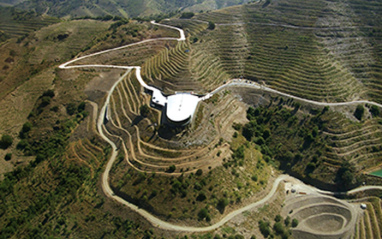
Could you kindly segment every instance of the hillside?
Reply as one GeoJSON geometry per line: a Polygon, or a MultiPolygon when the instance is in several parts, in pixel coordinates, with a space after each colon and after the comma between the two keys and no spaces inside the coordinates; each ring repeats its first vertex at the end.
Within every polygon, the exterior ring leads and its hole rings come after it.
{"type": "MultiPolygon", "coordinates": [[[[144,77],[167,92],[171,92],[192,89],[203,94],[216,88],[233,78],[243,78],[284,93],[319,102],[342,102],[358,100],[382,101],[380,91],[381,87],[380,76],[381,63],[379,18],[372,17],[381,14],[382,5],[376,2],[364,2],[350,1],[346,4],[321,1],[308,1],[300,2],[279,0],[266,4],[262,3],[228,8],[210,13],[200,14],[189,20],[174,20],[164,22],[184,28],[190,35],[190,45],[182,45],[171,51],[167,51],[147,62],[143,67],[144,77]],[[208,30],[208,21],[214,23],[216,29],[208,30]]],[[[317,133],[322,136],[319,145],[313,147],[317,154],[304,152],[300,143],[286,147],[291,151],[295,148],[294,154],[302,153],[302,162],[293,162],[285,168],[288,172],[297,174],[313,183],[318,181],[331,184],[338,180],[341,167],[350,168],[345,162],[356,168],[357,174],[379,168],[381,160],[381,123],[379,110],[367,104],[360,104],[362,115],[355,116],[356,107],[330,107],[331,111],[341,113],[313,123],[309,131],[315,126],[319,128],[317,133]],[[319,168],[317,161],[322,162],[319,168]],[[311,162],[311,168],[306,167],[311,162]]],[[[268,139],[270,147],[279,143],[289,145],[291,137],[299,142],[304,141],[304,133],[295,134],[288,132],[288,138],[283,141],[281,136],[286,134],[267,122],[260,126],[275,130],[276,140],[268,139]]],[[[305,117],[314,120],[321,109],[315,109],[305,117]]],[[[294,117],[297,123],[301,119],[294,112],[285,118],[294,117]]],[[[263,104],[249,99],[256,107],[263,104]]],[[[272,151],[269,156],[274,157],[279,153],[272,151]]],[[[268,109],[268,114],[273,114],[274,109],[268,109]]],[[[285,104],[286,99],[282,99],[279,104],[285,104]]],[[[299,124],[309,123],[305,120],[299,124]]]]}
{"type": "Polygon", "coordinates": [[[254,4],[229,8],[211,13],[197,15],[196,20],[211,21],[217,25],[216,29],[203,35],[204,44],[194,44],[195,52],[202,52],[211,59],[217,59],[218,63],[231,78],[243,77],[269,86],[284,92],[310,99],[329,102],[362,99],[370,99],[378,102],[382,101],[380,92],[381,88],[380,80],[381,58],[381,31],[380,16],[382,9],[381,3],[377,1],[346,1],[346,3],[322,1],[271,1],[270,5],[254,4]]]}
{"type": "MultiPolygon", "coordinates": [[[[160,24],[118,17],[95,17],[102,15],[140,16],[172,11],[185,6],[176,1],[161,2],[133,2],[126,6],[119,2],[32,2],[16,2],[21,6],[45,12],[44,16],[20,11],[16,15],[29,18],[22,20],[18,17],[10,22],[25,32],[22,37],[11,27],[3,34],[7,39],[0,46],[0,154],[0,238],[56,237],[67,238],[289,238],[309,224],[313,230],[322,227],[312,224],[315,211],[320,221],[336,221],[326,238],[333,238],[338,228],[357,238],[379,238],[381,233],[381,188],[363,189],[355,195],[336,193],[364,185],[382,185],[382,179],[368,174],[382,166],[381,22],[382,3],[375,1],[346,0],[341,2],[318,0],[273,0],[252,3],[209,12],[200,12],[188,19],[176,17],[162,20],[160,24]],[[167,94],[186,91],[209,96],[200,101],[191,124],[184,127],[174,127],[164,124],[164,117],[160,107],[151,105],[151,97],[141,80],[167,94]],[[91,15],[94,19],[60,20],[45,15],[91,15]],[[332,194],[349,201],[345,203],[329,198],[332,194]],[[42,23],[35,28],[28,27],[28,21],[42,23]],[[368,209],[361,211],[359,202],[367,203],[368,209]],[[234,211],[239,214],[224,222],[234,211]],[[262,200],[256,207],[246,207],[262,200]],[[133,5],[135,13],[128,12],[133,5]],[[293,197],[292,204],[285,203],[293,197]],[[152,8],[144,4],[155,4],[152,8]]],[[[187,10],[198,9],[209,2],[186,2],[187,10]]],[[[221,8],[229,2],[219,1],[221,8]]]]}
{"type": "MultiPolygon", "coordinates": [[[[39,14],[34,13],[36,12],[18,10],[10,7],[0,7],[0,31],[3,32],[7,39],[8,38],[16,37],[21,39],[27,35],[31,32],[41,28],[45,26],[59,22],[59,19],[53,17],[45,16],[44,17],[39,14]]],[[[0,42],[5,40],[0,33],[0,42]]]]}
{"type": "Polygon", "coordinates": [[[184,1],[174,0],[168,1],[160,0],[150,1],[122,0],[110,1],[112,0],[102,1],[95,0],[87,1],[75,1],[77,0],[61,1],[56,0],[50,1],[39,0],[37,1],[17,1],[1,0],[0,3],[6,6],[14,6],[21,9],[35,11],[41,14],[43,13],[51,16],[62,17],[75,17],[92,16],[118,15],[126,18],[130,17],[147,16],[179,11],[194,11],[192,12],[206,11],[218,9],[229,6],[247,3],[249,0],[203,0],[205,1],[189,0],[184,1]]]}
{"type": "Polygon", "coordinates": [[[1,46],[1,53],[12,58],[12,62],[5,61],[1,64],[9,64],[11,70],[3,81],[1,105],[0,135],[9,135],[14,140],[9,147],[0,146],[1,160],[2,179],[0,183],[1,199],[0,216],[0,234],[2,238],[21,238],[43,236],[84,238],[88,236],[94,238],[104,235],[111,238],[132,237],[141,237],[152,232],[146,230],[147,222],[141,222],[137,215],[123,209],[105,197],[99,186],[99,179],[111,149],[99,138],[93,123],[96,119],[96,105],[84,102],[87,98],[97,102],[102,101],[105,93],[113,82],[104,79],[115,79],[121,71],[92,71],[82,70],[66,72],[56,69],[59,63],[70,59],[75,55],[117,46],[123,42],[129,43],[160,35],[172,35],[164,29],[154,29],[148,23],[129,22],[125,21],[115,25],[112,21],[77,20],[55,24],[34,32],[19,42],[15,39],[11,39],[1,46]],[[24,71],[12,70],[13,66],[27,70],[36,65],[40,68],[26,80],[21,77],[24,71]],[[5,155],[11,155],[9,160],[5,155]]]}

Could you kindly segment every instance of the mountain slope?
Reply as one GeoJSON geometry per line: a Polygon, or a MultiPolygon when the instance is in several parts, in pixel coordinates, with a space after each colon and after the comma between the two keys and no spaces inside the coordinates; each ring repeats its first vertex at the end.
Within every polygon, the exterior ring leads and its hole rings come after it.
{"type": "Polygon", "coordinates": [[[27,10],[34,10],[39,13],[45,13],[52,16],[62,17],[67,16],[75,17],[88,16],[118,15],[125,17],[150,16],[148,15],[166,13],[180,10],[195,11],[205,11],[218,9],[223,7],[246,3],[250,1],[246,0],[209,0],[205,1],[193,0],[171,0],[167,1],[163,0],[157,0],[153,1],[147,0],[139,1],[141,0],[99,0],[81,1],[73,0],[61,1],[57,0],[49,1],[40,0],[34,1],[19,1],[1,0],[0,5],[12,5],[27,10]]]}

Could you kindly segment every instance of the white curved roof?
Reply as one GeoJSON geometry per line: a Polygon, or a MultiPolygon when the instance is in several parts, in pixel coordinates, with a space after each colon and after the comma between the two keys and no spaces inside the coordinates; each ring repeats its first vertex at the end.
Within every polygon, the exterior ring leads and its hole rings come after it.
{"type": "Polygon", "coordinates": [[[167,118],[174,122],[180,122],[189,118],[190,117],[192,117],[199,101],[199,97],[196,96],[188,93],[178,93],[174,95],[172,95],[167,97],[167,107],[166,114],[167,118]]]}

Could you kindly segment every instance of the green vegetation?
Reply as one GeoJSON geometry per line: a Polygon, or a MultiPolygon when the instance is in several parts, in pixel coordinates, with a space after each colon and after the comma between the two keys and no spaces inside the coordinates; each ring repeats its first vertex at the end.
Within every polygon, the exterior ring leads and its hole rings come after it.
{"type": "Polygon", "coordinates": [[[215,23],[211,21],[209,21],[208,26],[209,31],[210,30],[214,30],[215,28],[215,23]]]}
{"type": "MultiPolygon", "coordinates": [[[[330,132],[332,127],[338,127],[336,124],[342,122],[330,120],[335,117],[345,117],[329,111],[327,108],[317,109],[311,109],[309,113],[304,113],[300,108],[302,107],[290,101],[285,102],[282,98],[265,107],[249,108],[247,112],[248,123],[240,127],[243,136],[249,141],[255,142],[261,150],[265,161],[277,165],[282,169],[309,180],[313,179],[329,185],[331,184],[342,185],[349,188],[357,184],[357,173],[354,164],[346,157],[342,157],[331,150],[335,147],[334,142],[339,139],[324,132],[330,132]],[[329,170],[334,173],[328,174],[329,170]]],[[[241,152],[240,149],[234,152],[233,157],[240,157],[241,152]]],[[[378,152],[378,146],[373,146],[376,152],[378,152]]],[[[252,180],[257,180],[256,176],[253,176],[252,180]]],[[[355,126],[357,123],[350,123],[355,126]]]]}
{"type": "MultiPolygon", "coordinates": [[[[272,228],[270,222],[262,220],[259,221],[259,229],[262,234],[265,238],[274,238],[274,237],[278,238],[287,239],[291,234],[289,223],[288,224],[284,224],[282,223],[283,219],[280,215],[276,215],[275,222],[272,228]]],[[[286,218],[285,220],[291,220],[287,218],[286,218]]],[[[293,228],[293,224],[292,222],[292,226],[293,228]]]]}
{"type": "Polygon", "coordinates": [[[232,146],[234,151],[240,151],[241,153],[231,159],[225,159],[224,165],[207,172],[202,172],[205,170],[196,170],[195,173],[187,173],[187,169],[182,169],[185,173],[175,176],[170,175],[176,172],[182,171],[178,166],[170,165],[166,170],[169,176],[163,176],[156,173],[145,173],[137,172],[129,166],[122,160],[113,165],[111,176],[111,184],[115,193],[140,206],[153,212],[158,216],[168,219],[190,219],[208,222],[226,212],[228,208],[233,207],[241,202],[245,198],[261,190],[266,186],[268,171],[267,163],[262,160],[258,151],[254,149],[254,145],[250,143],[240,149],[236,149],[244,139],[243,137],[238,137],[232,146]],[[253,174],[258,175],[259,181],[257,182],[250,180],[253,174]],[[163,204],[159,203],[164,200],[169,203],[163,204]],[[236,187],[238,190],[231,190],[236,187]]]}
{"type": "Polygon", "coordinates": [[[192,12],[183,12],[180,17],[180,18],[184,19],[188,19],[192,18],[195,14],[192,12]]]}
{"type": "Polygon", "coordinates": [[[358,105],[356,108],[355,113],[354,111],[354,116],[359,120],[361,120],[364,114],[365,109],[363,105],[358,105]]]}
{"type": "Polygon", "coordinates": [[[150,110],[147,104],[145,104],[140,107],[140,112],[143,117],[147,117],[149,115],[150,111],[150,110]]]}
{"type": "Polygon", "coordinates": [[[5,134],[3,135],[2,136],[0,142],[0,148],[5,149],[6,149],[12,145],[13,144],[13,140],[12,136],[5,134]]]}
{"type": "MultiPolygon", "coordinates": [[[[152,16],[136,20],[161,19],[178,14],[177,19],[163,21],[185,29],[192,42],[165,41],[147,44],[97,58],[101,63],[142,65],[142,73],[145,80],[169,93],[185,89],[203,93],[215,88],[233,78],[242,77],[294,95],[319,101],[341,101],[359,98],[381,102],[380,86],[381,50],[380,17],[370,17],[370,9],[379,9],[381,4],[374,2],[349,1],[338,20],[338,2],[282,0],[232,8],[217,12],[193,14],[194,3],[168,2],[164,10],[174,12],[162,14],[159,3],[154,7],[130,2],[102,3],[65,1],[67,6],[58,1],[50,1],[47,14],[61,15],[103,14],[57,24],[35,32],[32,27],[16,32],[17,27],[0,32],[0,40],[13,34],[19,36],[18,41],[4,43],[5,55],[0,76],[0,83],[6,87],[0,96],[4,97],[25,82],[42,77],[54,79],[54,83],[38,91],[36,104],[28,119],[17,124],[20,141],[15,148],[27,155],[36,157],[29,165],[6,175],[0,185],[0,234],[5,237],[83,237],[90,232],[90,237],[153,237],[153,231],[143,232],[138,225],[116,211],[108,212],[113,205],[97,191],[97,184],[110,149],[103,147],[96,135],[84,133],[92,129],[91,119],[87,119],[85,96],[73,97],[75,92],[82,92],[87,82],[98,77],[100,72],[88,69],[74,70],[70,73],[57,69],[51,73],[58,64],[72,57],[152,37],[178,36],[177,32],[127,19],[142,14],[152,16]],[[327,30],[326,22],[340,24],[347,22],[350,27],[327,30]],[[187,7],[183,14],[176,11],[180,7],[187,7]]],[[[112,96],[110,111],[115,121],[105,125],[109,133],[118,135],[118,147],[127,146],[127,157],[119,155],[117,164],[112,167],[111,184],[116,194],[168,221],[188,220],[196,224],[207,225],[266,187],[271,165],[293,174],[305,180],[326,186],[340,185],[350,189],[359,182],[359,171],[376,166],[381,155],[381,123],[379,107],[358,105],[353,114],[360,122],[354,122],[327,108],[318,108],[272,96],[263,95],[265,104],[247,110],[248,123],[234,126],[232,142],[227,142],[232,133],[230,117],[212,112],[211,108],[223,105],[229,114],[234,115],[238,107],[235,100],[224,100],[217,94],[199,108],[193,129],[172,130],[155,126],[160,114],[146,105],[147,99],[141,97],[139,83],[132,72],[117,87],[112,96]],[[181,139],[202,134],[206,135],[197,146],[181,139]]],[[[298,226],[298,220],[274,214],[257,222],[264,237],[289,238],[290,228],[298,226]]],[[[26,25],[30,22],[52,19],[27,12],[16,12],[13,21],[26,25]]],[[[371,211],[367,212],[364,227],[368,236],[377,238],[370,229],[376,227],[380,213],[375,202],[376,220],[371,211]]],[[[22,3],[25,8],[32,7],[39,13],[48,9],[38,1],[22,3]]],[[[244,238],[232,228],[224,228],[228,238],[244,238]]],[[[258,211],[264,215],[271,211],[267,205],[258,211]]],[[[3,137],[0,146],[6,148],[14,143],[4,143],[3,137]]],[[[88,97],[100,101],[95,94],[89,93],[88,97]]],[[[219,6],[236,2],[219,1],[219,6]]],[[[213,238],[209,232],[199,238],[213,238]]],[[[4,159],[11,160],[13,154],[7,153],[4,159]]],[[[102,70],[102,74],[107,75],[110,71],[102,70]]],[[[195,6],[202,7],[200,0],[195,6]]]]}
{"type": "MultiPolygon", "coordinates": [[[[95,134],[88,132],[86,136],[91,140],[81,140],[69,143],[69,138],[75,129],[86,121],[85,105],[81,103],[75,107],[77,114],[69,117],[54,114],[48,109],[40,107],[42,98],[52,96],[51,92],[48,92],[37,101],[29,117],[29,121],[24,124],[21,130],[23,138],[16,147],[27,155],[36,157],[27,166],[19,167],[12,172],[5,174],[3,179],[0,183],[0,235],[5,238],[14,237],[18,238],[31,237],[55,237],[59,235],[63,237],[84,237],[89,236],[94,238],[102,233],[112,237],[143,236],[143,230],[138,229],[139,225],[119,213],[120,209],[115,210],[110,204],[105,210],[104,205],[108,204],[103,195],[99,195],[97,183],[105,163],[105,158],[109,157],[110,148],[105,148],[95,134]],[[52,123],[42,120],[48,118],[52,123]],[[48,127],[48,131],[40,130],[48,127]],[[102,227],[102,231],[94,229],[102,227]],[[26,213],[19,213],[20,210],[26,213]]],[[[77,98],[73,90],[74,97],[61,95],[54,100],[61,102],[65,99],[59,97],[67,97],[72,100],[77,98]]],[[[56,80],[56,90],[66,83],[56,80]]],[[[11,160],[12,154],[6,154],[6,160],[11,160]]],[[[69,89],[69,87],[65,86],[62,88],[69,89]]]]}
{"type": "Polygon", "coordinates": [[[378,107],[374,105],[372,105],[369,110],[371,114],[373,117],[377,117],[380,116],[380,111],[379,107],[378,107]]]}
{"type": "Polygon", "coordinates": [[[7,153],[4,158],[7,162],[8,161],[11,160],[12,156],[12,153],[7,153]]]}
{"type": "Polygon", "coordinates": [[[298,225],[298,220],[297,219],[293,219],[292,221],[292,225],[291,223],[292,227],[297,227],[298,225]]]}

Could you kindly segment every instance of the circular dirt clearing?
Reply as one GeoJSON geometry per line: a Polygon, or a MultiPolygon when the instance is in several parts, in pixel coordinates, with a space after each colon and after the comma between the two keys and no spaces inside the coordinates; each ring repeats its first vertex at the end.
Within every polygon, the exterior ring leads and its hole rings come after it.
{"type": "Polygon", "coordinates": [[[320,215],[315,215],[308,218],[305,222],[306,226],[311,228],[312,230],[317,231],[335,232],[343,228],[345,221],[343,217],[339,215],[331,214],[318,214],[320,215]]]}

